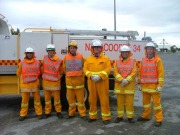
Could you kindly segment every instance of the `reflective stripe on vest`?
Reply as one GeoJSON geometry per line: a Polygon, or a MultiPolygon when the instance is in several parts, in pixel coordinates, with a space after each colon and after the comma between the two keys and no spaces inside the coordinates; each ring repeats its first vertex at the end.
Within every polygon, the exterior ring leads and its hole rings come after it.
{"type": "Polygon", "coordinates": [[[20,88],[21,92],[35,92],[39,91],[39,88],[21,88],[21,90],[20,88]]]}
{"type": "Polygon", "coordinates": [[[118,69],[119,75],[120,73],[122,77],[128,77],[126,76],[130,75],[131,71],[132,72],[134,65],[135,60],[134,59],[130,59],[126,62],[122,62],[121,60],[116,60],[116,64],[118,69]]]}
{"type": "Polygon", "coordinates": [[[143,58],[142,63],[142,65],[140,73],[140,82],[142,83],[153,84],[157,84],[158,82],[158,77],[157,68],[156,61],[158,57],[157,55],[154,59],[154,60],[149,61],[149,60],[146,59],[148,58],[143,58]]]}
{"type": "Polygon", "coordinates": [[[43,79],[51,81],[58,81],[60,78],[59,70],[61,62],[61,61],[58,57],[58,60],[54,61],[50,60],[47,55],[45,56],[44,57],[44,72],[42,78],[43,76],[43,79]]]}
{"type": "Polygon", "coordinates": [[[51,87],[47,86],[43,86],[43,89],[46,90],[54,91],[62,89],[61,88],[61,86],[49,86],[51,87]]]}
{"type": "Polygon", "coordinates": [[[73,55],[68,54],[65,56],[66,64],[66,76],[81,76],[83,72],[83,68],[82,66],[83,62],[82,64],[83,59],[82,55],[78,53],[76,56],[71,56],[73,55]]]}
{"type": "Polygon", "coordinates": [[[40,73],[40,64],[38,60],[35,60],[31,63],[27,63],[24,59],[22,62],[22,79],[24,83],[36,82],[35,81],[37,80],[40,73]]]}

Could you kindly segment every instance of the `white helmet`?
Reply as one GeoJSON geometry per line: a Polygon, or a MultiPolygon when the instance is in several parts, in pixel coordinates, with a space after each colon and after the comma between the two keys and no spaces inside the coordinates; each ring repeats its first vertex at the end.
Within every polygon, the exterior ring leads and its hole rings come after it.
{"type": "Polygon", "coordinates": [[[126,45],[124,45],[120,48],[120,52],[130,51],[129,52],[132,50],[126,45]]]}
{"type": "Polygon", "coordinates": [[[156,48],[155,44],[151,42],[150,42],[146,44],[145,48],[148,47],[152,47],[156,48]]]}
{"type": "Polygon", "coordinates": [[[102,47],[102,42],[100,40],[96,39],[92,41],[91,47],[95,47],[96,46],[102,47]]]}
{"type": "Polygon", "coordinates": [[[53,44],[48,44],[46,48],[46,51],[51,50],[55,50],[55,45],[53,44]]]}
{"type": "Polygon", "coordinates": [[[29,47],[27,49],[26,47],[25,53],[31,52],[29,53],[34,53],[34,52],[33,48],[29,47]]]}

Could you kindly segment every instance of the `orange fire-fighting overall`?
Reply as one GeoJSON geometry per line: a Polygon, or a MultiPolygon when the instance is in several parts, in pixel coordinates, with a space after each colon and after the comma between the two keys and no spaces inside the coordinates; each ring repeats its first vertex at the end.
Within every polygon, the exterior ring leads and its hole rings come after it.
{"type": "Polygon", "coordinates": [[[22,99],[21,105],[20,116],[24,117],[27,116],[28,112],[29,104],[30,93],[31,95],[31,92],[34,98],[34,106],[36,114],[37,115],[42,115],[42,107],[40,99],[39,84],[40,67],[40,63],[37,59],[36,61],[33,57],[33,59],[29,60],[25,58],[24,59],[18,66],[17,72],[16,73],[19,78],[20,76],[20,87],[22,99]]]}
{"type": "Polygon", "coordinates": [[[43,83],[42,81],[44,91],[45,101],[45,114],[51,114],[52,108],[51,97],[52,93],[54,97],[54,104],[56,112],[59,113],[62,111],[62,108],[60,100],[60,87],[61,75],[63,71],[62,70],[61,65],[62,67],[62,62],[58,56],[56,55],[54,55],[52,59],[48,59],[50,58],[46,55],[45,55],[43,60],[42,63],[42,73],[43,83]]]}
{"type": "Polygon", "coordinates": [[[143,97],[143,101],[144,111],[142,115],[143,118],[150,119],[151,105],[151,98],[153,99],[154,117],[155,115],[156,122],[161,122],[163,119],[162,109],[161,102],[161,92],[157,92],[156,89],[159,85],[160,86],[162,87],[164,83],[164,69],[162,61],[160,57],[156,55],[156,56],[149,60],[147,57],[143,58],[141,63],[140,66],[139,77],[140,75],[140,82],[142,86],[143,97]]]}
{"type": "Polygon", "coordinates": [[[83,66],[84,60],[83,56],[79,53],[76,54],[76,56],[72,56],[69,52],[65,57],[63,63],[64,61],[63,66],[64,71],[66,74],[66,79],[67,97],[69,105],[69,111],[68,109],[69,116],[74,116],[76,111],[76,98],[77,100],[77,107],[80,117],[86,116],[86,108],[84,102],[84,79],[83,66]]]}
{"type": "Polygon", "coordinates": [[[135,78],[137,74],[137,72],[136,63],[134,59],[128,58],[125,60],[121,59],[123,58],[121,56],[120,59],[116,60],[114,64],[114,70],[115,84],[114,93],[117,94],[117,113],[119,118],[123,118],[124,114],[124,106],[126,109],[126,114],[127,118],[133,118],[134,116],[134,100],[135,86],[135,82],[136,84],[135,78]],[[127,85],[123,86],[120,85],[123,79],[127,79],[129,82],[127,85]]]}
{"type": "Polygon", "coordinates": [[[102,119],[103,121],[112,119],[111,118],[111,116],[109,102],[109,78],[108,76],[110,72],[111,66],[109,58],[101,53],[99,57],[95,57],[94,55],[88,57],[85,62],[84,64],[84,68],[83,69],[85,74],[88,78],[88,82],[89,98],[89,102],[90,106],[89,115],[90,119],[97,119],[97,103],[98,97],[99,97],[101,108],[101,113],[102,119]],[[98,82],[95,82],[89,78],[93,75],[98,75],[103,79],[98,82]]]}

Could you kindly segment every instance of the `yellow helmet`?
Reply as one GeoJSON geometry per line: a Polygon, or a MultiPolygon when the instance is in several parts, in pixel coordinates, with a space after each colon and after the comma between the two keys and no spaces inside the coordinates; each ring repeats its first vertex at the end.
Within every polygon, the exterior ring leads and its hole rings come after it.
{"type": "Polygon", "coordinates": [[[74,40],[70,41],[70,42],[68,46],[68,47],[72,46],[77,47],[77,42],[74,40]]]}

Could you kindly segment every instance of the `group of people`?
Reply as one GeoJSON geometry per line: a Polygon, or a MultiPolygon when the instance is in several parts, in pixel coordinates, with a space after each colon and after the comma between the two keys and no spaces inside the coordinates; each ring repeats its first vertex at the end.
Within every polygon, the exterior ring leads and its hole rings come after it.
{"type": "MultiPolygon", "coordinates": [[[[60,97],[61,83],[61,78],[64,73],[65,75],[66,87],[67,91],[66,94],[69,106],[67,120],[75,117],[76,108],[78,110],[80,118],[84,120],[88,120],[89,123],[95,122],[98,117],[97,104],[98,98],[100,102],[102,120],[105,125],[109,124],[111,120],[111,115],[109,99],[109,75],[112,67],[108,56],[103,54],[103,46],[101,41],[96,39],[91,42],[91,55],[85,59],[82,54],[77,52],[78,47],[76,41],[71,41],[68,46],[68,52],[62,61],[56,54],[55,46],[52,44],[47,45],[46,49],[47,53],[41,62],[35,59],[36,58],[34,50],[30,47],[25,50],[24,60],[22,60],[18,66],[17,74],[20,78],[20,87],[22,98],[20,114],[19,120],[22,121],[27,117],[28,111],[29,99],[31,92],[34,97],[34,107],[38,119],[43,119],[43,114],[39,89],[40,84],[39,79],[40,75],[42,75],[42,84],[44,92],[45,104],[45,118],[51,117],[52,108],[51,97],[52,93],[54,97],[54,106],[59,119],[64,118],[61,113],[62,109],[60,97]],[[88,118],[86,114],[86,109],[84,101],[84,87],[85,75],[87,79],[89,94],[89,105],[90,105],[88,118]]],[[[145,56],[142,60],[138,68],[135,60],[131,58],[132,54],[130,48],[125,45],[120,48],[120,54],[113,64],[115,83],[114,92],[117,96],[117,118],[113,121],[116,123],[123,121],[124,114],[125,112],[129,123],[135,123],[134,116],[134,97],[136,86],[142,91],[144,112],[141,116],[137,118],[137,121],[150,121],[151,105],[151,100],[153,100],[154,113],[155,119],[155,126],[158,127],[162,125],[163,116],[161,102],[161,97],[162,87],[164,83],[164,72],[162,60],[156,53],[156,47],[151,41],[145,45],[145,56]],[[138,75],[138,82],[137,78],[138,75]]]]}

